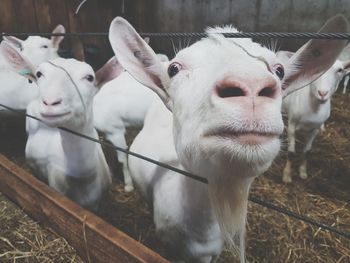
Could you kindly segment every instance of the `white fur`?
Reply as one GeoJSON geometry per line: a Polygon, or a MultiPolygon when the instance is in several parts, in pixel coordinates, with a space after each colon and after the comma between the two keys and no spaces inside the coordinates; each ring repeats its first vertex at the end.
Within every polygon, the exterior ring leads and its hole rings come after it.
{"type": "MultiPolygon", "coordinates": [[[[350,60],[350,45],[347,45],[343,50],[339,56],[338,59],[342,61],[346,61],[350,60]]],[[[342,93],[345,94],[346,94],[347,87],[350,77],[349,73],[348,75],[347,73],[344,78],[343,89],[342,93]]]]}
{"type": "MultiPolygon", "coordinates": [[[[27,112],[43,121],[43,124],[34,119],[27,119],[26,126],[28,137],[25,152],[27,162],[37,176],[48,182],[50,186],[73,200],[79,204],[91,210],[96,210],[101,197],[106,191],[111,182],[111,175],[100,145],[65,131],[56,127],[62,127],[98,139],[97,133],[93,125],[93,109],[92,104],[94,95],[98,92],[98,83],[102,85],[105,81],[99,77],[107,79],[114,74],[106,74],[112,72],[104,67],[96,73],[96,81],[94,72],[88,64],[72,59],[65,59],[59,58],[40,64],[37,70],[17,52],[6,43],[1,43],[1,50],[7,57],[10,65],[16,70],[23,68],[30,70],[30,74],[25,75],[37,83],[40,94],[29,104],[27,112]]],[[[111,66],[111,60],[106,65],[111,66]]]]}
{"type": "MultiPolygon", "coordinates": [[[[278,78],[275,72],[276,67],[281,62],[273,52],[249,40],[226,39],[219,34],[213,34],[180,51],[168,65],[176,63],[181,65],[180,71],[171,78],[167,73],[167,68],[157,58],[153,51],[124,19],[116,18],[111,24],[109,36],[112,47],[121,65],[136,79],[156,92],[165,105],[157,101],[147,114],[143,128],[131,146],[131,150],[165,163],[207,178],[209,182],[208,186],[168,170],[130,156],[129,165],[134,182],[153,207],[156,231],[172,253],[173,259],[195,262],[210,262],[220,254],[225,239],[230,247],[235,246],[237,236],[240,240],[241,263],[245,261],[244,250],[244,236],[248,194],[250,185],[255,177],[267,170],[273,160],[278,153],[280,145],[279,136],[284,129],[281,115],[282,93],[282,84],[289,93],[299,87],[300,83],[308,84],[331,65],[345,45],[345,41],[336,43],[331,41],[325,46],[324,42],[312,41],[302,48],[285,67],[285,84],[278,78]],[[309,54],[316,47],[322,49],[321,56],[314,58],[309,54]],[[314,72],[314,65],[308,67],[309,58],[318,63],[314,72]],[[231,94],[227,96],[220,92],[221,88],[231,94]],[[296,71],[295,63],[304,69],[296,71]]],[[[327,30],[337,29],[348,31],[347,23],[334,23],[346,20],[342,18],[326,26],[327,30]]],[[[219,27],[209,33],[223,32],[219,27]]],[[[224,28],[235,32],[236,28],[224,28]]]]}
{"type": "MultiPolygon", "coordinates": [[[[299,170],[299,176],[304,179],[307,179],[306,162],[306,155],[311,149],[313,141],[330,115],[331,109],[331,97],[335,92],[341,80],[347,73],[350,61],[344,62],[337,60],[329,70],[324,73],[321,77],[312,83],[306,88],[297,91],[286,97],[283,101],[283,111],[288,115],[288,152],[295,153],[296,134],[303,145],[302,156],[302,161],[299,170]]],[[[287,163],[283,173],[283,181],[287,183],[292,181],[291,172],[291,161],[287,159],[287,163]]]]}
{"type": "MultiPolygon", "coordinates": [[[[38,89],[36,83],[31,83],[24,77],[12,71],[11,67],[8,64],[2,54],[0,54],[0,77],[1,81],[0,98],[0,103],[18,110],[25,110],[30,102],[38,96],[38,89]]],[[[25,57],[36,67],[43,62],[53,59],[58,57],[58,52],[59,44],[64,37],[53,37],[52,39],[36,36],[30,36],[24,41],[13,37],[9,37],[5,39],[17,47],[21,54],[25,57]]],[[[64,33],[64,29],[63,26],[59,26],[52,32],[57,33],[64,33]]],[[[0,106],[0,111],[5,109],[0,106]]]]}
{"type": "MultiPolygon", "coordinates": [[[[112,143],[117,146],[127,149],[127,146],[125,136],[126,128],[133,127],[142,128],[146,112],[152,103],[157,99],[157,95],[146,87],[134,79],[129,73],[125,71],[120,76],[105,84],[94,98],[93,106],[94,110],[94,124],[96,129],[104,133],[106,138],[112,143]]],[[[130,178],[127,162],[127,155],[122,152],[118,152],[118,160],[122,163],[125,187],[124,188],[127,193],[134,189],[131,177],[130,178]]],[[[166,55],[158,54],[159,59],[165,62],[169,61],[166,55]]]]}

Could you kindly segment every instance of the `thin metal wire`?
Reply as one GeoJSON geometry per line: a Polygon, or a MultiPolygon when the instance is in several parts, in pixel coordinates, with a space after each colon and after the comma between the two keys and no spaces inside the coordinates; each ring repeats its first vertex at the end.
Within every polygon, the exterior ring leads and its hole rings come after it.
{"type": "MultiPolygon", "coordinates": [[[[240,32],[236,33],[223,33],[224,37],[237,38],[274,38],[291,39],[295,38],[302,39],[322,39],[345,40],[350,40],[350,33],[343,33],[331,32],[327,33],[309,32],[240,32]]],[[[108,32],[90,32],[68,33],[41,33],[37,32],[25,33],[17,33],[13,32],[6,33],[4,32],[0,34],[3,36],[29,36],[34,35],[47,37],[56,36],[79,37],[104,37],[108,36],[108,32]]],[[[148,37],[181,38],[189,38],[187,37],[200,38],[205,37],[209,34],[202,32],[204,33],[192,32],[174,32],[172,33],[139,33],[143,37],[148,37]]]]}
{"type": "MultiPolygon", "coordinates": [[[[173,171],[190,178],[202,183],[208,184],[207,179],[199,176],[166,164],[152,159],[139,154],[117,146],[99,140],[63,127],[57,128],[72,134],[100,144],[101,145],[136,157],[173,171]]],[[[277,206],[273,204],[255,197],[249,197],[249,202],[250,201],[261,206],[275,211],[286,215],[290,217],[317,227],[323,230],[327,230],[334,233],[344,237],[350,240],[350,233],[345,231],[341,231],[334,227],[323,224],[316,221],[310,218],[293,212],[282,207],[277,206]]],[[[42,120],[36,117],[26,113],[23,113],[10,107],[0,103],[0,107],[2,107],[21,116],[25,116],[36,120],[40,122],[45,124],[42,120]]]]}
{"type": "Polygon", "coordinates": [[[87,108],[82,96],[81,92],[79,90],[77,85],[70,74],[69,73],[65,68],[52,62],[53,61],[48,61],[47,63],[53,66],[62,70],[67,75],[74,87],[78,95],[83,106],[85,113],[87,110],[87,108]]]}
{"type": "Polygon", "coordinates": [[[335,233],[348,239],[350,239],[350,232],[345,231],[341,231],[334,227],[323,224],[318,222],[313,219],[310,218],[303,215],[297,214],[293,212],[282,207],[277,206],[273,204],[262,200],[257,198],[258,197],[249,197],[248,200],[254,203],[262,206],[275,211],[281,213],[298,220],[313,225],[322,229],[325,230],[335,233]]]}
{"type": "MultiPolygon", "coordinates": [[[[208,183],[207,179],[190,173],[186,171],[177,168],[163,163],[152,159],[147,157],[120,147],[114,145],[88,136],[77,132],[66,128],[64,127],[58,127],[58,129],[62,130],[75,135],[100,144],[100,145],[111,148],[118,151],[131,155],[144,160],[152,163],[164,168],[171,170],[200,182],[204,183],[208,183]]],[[[34,116],[27,113],[23,113],[20,111],[0,103],[0,107],[2,107],[6,109],[19,115],[28,117],[29,118],[34,119],[46,125],[42,120],[34,116]]]]}

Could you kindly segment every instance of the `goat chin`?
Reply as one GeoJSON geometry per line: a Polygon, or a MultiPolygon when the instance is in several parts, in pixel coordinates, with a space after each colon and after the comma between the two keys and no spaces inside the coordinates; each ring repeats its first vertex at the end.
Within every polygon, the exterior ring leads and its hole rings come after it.
{"type": "Polygon", "coordinates": [[[240,255],[241,262],[245,262],[245,227],[247,212],[248,197],[250,186],[254,179],[255,178],[240,178],[224,175],[220,175],[209,178],[209,194],[213,209],[216,216],[224,239],[229,250],[240,255]]]}

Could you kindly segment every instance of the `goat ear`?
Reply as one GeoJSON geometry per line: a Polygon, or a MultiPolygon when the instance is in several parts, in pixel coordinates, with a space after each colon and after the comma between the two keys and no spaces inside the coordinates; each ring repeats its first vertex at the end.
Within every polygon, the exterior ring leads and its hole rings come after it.
{"type": "Polygon", "coordinates": [[[35,69],[33,65],[28,61],[10,44],[5,41],[2,41],[0,45],[0,51],[3,55],[4,57],[7,61],[11,68],[19,74],[31,80],[36,82],[35,71],[35,69]]]}
{"type": "Polygon", "coordinates": [[[124,70],[124,69],[120,64],[116,58],[115,56],[114,56],[103,66],[97,71],[95,75],[96,77],[96,86],[100,88],[101,87],[107,82],[119,76],[124,70]]]}
{"type": "MultiPolygon", "coordinates": [[[[347,43],[347,40],[326,40],[314,39],[309,41],[296,52],[288,61],[285,65],[285,76],[283,86],[283,95],[286,96],[292,92],[306,86],[318,78],[333,65],[335,61],[347,43]]],[[[318,31],[323,33],[328,32],[348,33],[350,30],[349,24],[346,18],[340,14],[327,21],[323,27],[318,31]]]]}
{"type": "Polygon", "coordinates": [[[350,71],[350,60],[346,60],[348,61],[342,61],[342,63],[344,70],[346,73],[347,75],[350,71]]]}
{"type": "MultiPolygon", "coordinates": [[[[57,48],[58,49],[60,44],[64,38],[64,36],[52,36],[51,41],[52,41],[53,47],[57,48]]],[[[64,26],[59,24],[55,28],[52,32],[52,33],[57,34],[64,34],[66,32],[64,26]]]]}
{"type": "Polygon", "coordinates": [[[162,63],[149,45],[144,41],[130,24],[125,19],[118,17],[112,21],[109,31],[109,39],[114,52],[121,65],[139,82],[148,87],[157,93],[167,107],[172,111],[172,103],[165,87],[165,85],[169,80],[166,69],[166,66],[162,63]]]}
{"type": "Polygon", "coordinates": [[[3,39],[8,42],[15,46],[16,48],[21,49],[22,49],[22,42],[24,41],[16,37],[12,36],[3,36],[3,39]]]}

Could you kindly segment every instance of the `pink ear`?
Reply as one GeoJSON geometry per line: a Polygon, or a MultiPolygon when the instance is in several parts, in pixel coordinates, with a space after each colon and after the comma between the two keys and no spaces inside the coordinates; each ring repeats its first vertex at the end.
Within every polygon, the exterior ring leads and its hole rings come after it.
{"type": "Polygon", "coordinates": [[[13,36],[3,36],[3,39],[14,45],[18,48],[21,49],[22,47],[22,42],[24,41],[13,36]]]}
{"type": "MultiPolygon", "coordinates": [[[[58,49],[59,47],[59,45],[64,38],[64,36],[53,36],[51,39],[53,46],[58,49]]],[[[55,29],[54,29],[52,33],[63,34],[66,32],[65,29],[63,25],[57,25],[55,29]]]]}
{"type": "MultiPolygon", "coordinates": [[[[333,65],[335,61],[348,42],[345,40],[328,40],[314,39],[309,41],[290,57],[286,64],[284,62],[285,70],[285,74],[283,86],[284,91],[283,92],[284,97],[297,90],[306,86],[318,78],[333,65]]],[[[345,17],[341,15],[337,15],[327,21],[325,25],[318,31],[322,33],[329,32],[337,32],[348,33],[350,29],[349,23],[345,17]]]]}
{"type": "Polygon", "coordinates": [[[162,63],[149,45],[143,40],[132,26],[124,19],[120,17],[116,17],[111,23],[109,31],[109,39],[114,52],[121,64],[137,81],[148,87],[158,94],[170,111],[172,108],[172,101],[167,91],[165,86],[169,81],[169,77],[167,73],[166,66],[162,63]]]}
{"type": "Polygon", "coordinates": [[[2,41],[0,45],[0,50],[4,57],[7,61],[12,69],[15,71],[19,74],[33,81],[36,81],[35,74],[34,75],[35,70],[34,66],[29,62],[13,47],[6,41],[2,41]]]}
{"type": "Polygon", "coordinates": [[[96,86],[101,87],[107,82],[119,76],[124,70],[124,69],[120,64],[115,56],[114,56],[101,68],[96,72],[96,86]]]}

